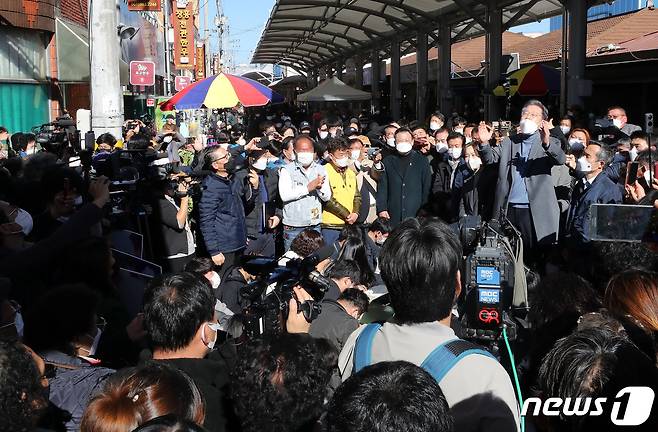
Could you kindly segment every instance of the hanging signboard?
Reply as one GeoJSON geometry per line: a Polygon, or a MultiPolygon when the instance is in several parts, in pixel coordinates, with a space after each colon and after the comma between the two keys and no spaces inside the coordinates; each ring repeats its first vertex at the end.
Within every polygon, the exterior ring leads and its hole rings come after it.
{"type": "Polygon", "coordinates": [[[176,69],[194,69],[194,50],[195,46],[194,37],[194,19],[192,6],[192,2],[187,0],[175,0],[172,19],[174,30],[174,61],[176,69]]]}
{"type": "Polygon", "coordinates": [[[153,86],[155,83],[155,63],[150,61],[130,61],[130,85],[149,86],[153,86]]]}
{"type": "Polygon", "coordinates": [[[196,64],[195,75],[196,81],[200,81],[206,77],[205,72],[205,45],[201,45],[196,47],[196,64]]]}
{"type": "Polygon", "coordinates": [[[160,11],[162,7],[161,0],[128,0],[128,11],[160,11]]]}
{"type": "Polygon", "coordinates": [[[176,76],[175,79],[175,90],[177,91],[181,91],[192,83],[192,78],[187,76],[176,76]]]}

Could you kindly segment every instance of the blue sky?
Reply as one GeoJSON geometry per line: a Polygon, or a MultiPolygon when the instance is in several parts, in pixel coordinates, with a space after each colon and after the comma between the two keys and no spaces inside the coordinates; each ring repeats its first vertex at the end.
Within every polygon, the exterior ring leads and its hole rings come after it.
{"type": "MultiPolygon", "coordinates": [[[[234,64],[250,63],[251,54],[258,42],[263,28],[266,23],[275,0],[222,0],[224,13],[228,17],[229,21],[232,48],[235,56],[234,64]]],[[[515,32],[549,32],[549,20],[545,19],[540,23],[532,23],[510,29],[515,32]]],[[[209,22],[212,23],[216,12],[215,0],[207,0],[209,7],[209,22]]],[[[216,48],[216,34],[213,38],[212,46],[216,48]]],[[[206,0],[201,0],[202,5],[206,0]]]]}

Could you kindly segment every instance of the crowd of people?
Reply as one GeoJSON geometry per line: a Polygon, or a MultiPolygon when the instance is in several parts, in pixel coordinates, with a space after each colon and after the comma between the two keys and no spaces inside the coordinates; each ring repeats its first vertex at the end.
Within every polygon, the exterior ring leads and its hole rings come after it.
{"type": "MultiPolygon", "coordinates": [[[[280,431],[381,432],[405,430],[423,432],[613,430],[625,413],[568,415],[568,409],[556,416],[524,410],[524,397],[575,399],[604,398],[612,402],[626,386],[658,389],[658,246],[650,231],[644,241],[597,241],[592,204],[658,206],[656,138],[629,122],[623,107],[609,107],[602,122],[592,123],[576,111],[555,121],[540,100],[529,100],[513,122],[474,122],[437,112],[415,121],[324,113],[313,115],[271,107],[241,116],[231,112],[203,132],[168,114],[160,132],[139,120],[126,121],[121,138],[101,133],[74,164],[61,149],[71,142],[43,142],[35,134],[0,132],[0,431],[44,431],[122,432],[141,431],[280,431]],[[484,346],[465,336],[460,324],[467,287],[460,223],[469,217],[512,225],[523,251],[520,271],[528,286],[528,301],[515,311],[521,330],[506,352],[498,349],[504,340],[484,346]],[[112,232],[128,229],[143,233],[144,257],[162,268],[143,288],[136,306],[122,296],[112,232]],[[310,272],[285,291],[279,272],[299,266],[310,272]],[[255,270],[254,256],[269,269],[266,276],[255,270]],[[267,313],[275,313],[275,326],[265,322],[267,313]]],[[[658,412],[652,406],[636,430],[657,430],[658,412]]],[[[604,220],[621,231],[636,220],[604,220]]]]}

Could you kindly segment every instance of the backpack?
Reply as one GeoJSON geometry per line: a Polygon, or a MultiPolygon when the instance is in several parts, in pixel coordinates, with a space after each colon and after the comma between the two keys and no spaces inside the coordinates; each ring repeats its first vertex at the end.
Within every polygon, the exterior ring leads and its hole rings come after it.
{"type": "MultiPolygon", "coordinates": [[[[462,359],[470,355],[480,355],[496,359],[492,354],[475,344],[465,340],[459,339],[454,339],[443,343],[436,347],[425,359],[420,366],[427,371],[439,383],[452,368],[462,359]]],[[[375,336],[381,327],[380,323],[373,323],[366,326],[356,339],[354,350],[354,372],[356,373],[371,364],[372,346],[375,336]]]]}

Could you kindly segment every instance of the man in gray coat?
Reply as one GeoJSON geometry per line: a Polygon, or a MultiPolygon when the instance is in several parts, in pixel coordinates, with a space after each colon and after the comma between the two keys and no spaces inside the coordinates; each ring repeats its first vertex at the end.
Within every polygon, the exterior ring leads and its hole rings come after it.
{"type": "Polygon", "coordinates": [[[532,257],[537,245],[554,244],[557,240],[559,230],[560,210],[556,196],[551,171],[553,166],[565,164],[566,157],[558,139],[551,137],[547,109],[539,100],[529,100],[523,108],[521,116],[520,133],[504,139],[498,147],[492,147],[489,143],[493,130],[481,122],[479,132],[481,140],[480,153],[484,164],[498,163],[499,167],[493,214],[494,219],[504,215],[521,233],[525,251],[532,257]]]}

